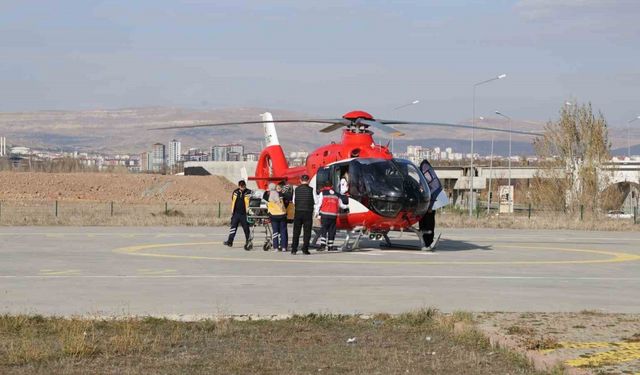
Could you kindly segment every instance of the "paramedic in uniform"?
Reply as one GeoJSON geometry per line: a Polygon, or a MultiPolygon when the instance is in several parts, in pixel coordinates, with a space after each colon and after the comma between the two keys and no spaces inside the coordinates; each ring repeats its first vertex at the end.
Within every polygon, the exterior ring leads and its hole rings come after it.
{"type": "Polygon", "coordinates": [[[231,223],[228,240],[224,242],[224,245],[231,247],[233,246],[233,242],[235,237],[238,225],[241,225],[245,234],[246,242],[244,248],[249,251],[250,247],[250,232],[247,220],[247,212],[252,191],[246,188],[246,183],[243,179],[238,182],[238,188],[233,191],[232,196],[232,212],[231,223]]]}
{"type": "Polygon", "coordinates": [[[321,221],[320,238],[321,244],[320,251],[326,245],[328,251],[333,251],[338,249],[334,246],[334,242],[336,233],[336,223],[338,214],[340,209],[349,207],[341,201],[341,199],[332,188],[332,183],[328,179],[325,183],[318,196],[318,201],[316,205],[316,212],[319,213],[321,221]]]}
{"type": "Polygon", "coordinates": [[[269,186],[269,190],[264,193],[263,199],[267,201],[267,208],[272,227],[272,242],[274,250],[279,251],[287,251],[287,217],[286,208],[289,203],[282,192],[282,185],[270,183],[269,186]]]}

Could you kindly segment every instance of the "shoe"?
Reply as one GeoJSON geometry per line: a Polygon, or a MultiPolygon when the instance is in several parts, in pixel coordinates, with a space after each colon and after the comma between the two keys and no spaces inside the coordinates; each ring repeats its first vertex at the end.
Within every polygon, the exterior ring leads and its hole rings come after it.
{"type": "Polygon", "coordinates": [[[437,246],[441,236],[441,234],[439,234],[431,244],[427,247],[428,249],[428,251],[435,251],[436,246],[437,246]]]}
{"type": "Polygon", "coordinates": [[[325,249],[325,245],[322,245],[315,250],[317,251],[324,251],[325,249]]]}
{"type": "Polygon", "coordinates": [[[307,250],[303,250],[303,254],[306,255],[310,255],[310,252],[307,250]]]}
{"type": "Polygon", "coordinates": [[[227,247],[232,247],[233,245],[233,243],[229,241],[225,241],[224,240],[223,245],[229,246],[227,247]]]}
{"type": "Polygon", "coordinates": [[[297,251],[292,250],[291,253],[291,255],[296,255],[297,253],[297,251]]]}
{"type": "Polygon", "coordinates": [[[252,250],[253,246],[252,242],[248,242],[244,245],[244,249],[248,251],[252,250]]]}

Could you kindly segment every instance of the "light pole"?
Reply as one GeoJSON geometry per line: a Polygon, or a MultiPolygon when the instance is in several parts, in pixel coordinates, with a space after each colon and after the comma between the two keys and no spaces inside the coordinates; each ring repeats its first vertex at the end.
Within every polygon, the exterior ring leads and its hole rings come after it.
{"type": "Polygon", "coordinates": [[[495,111],[495,114],[504,118],[508,120],[509,128],[509,148],[508,155],[509,153],[508,160],[508,185],[511,186],[511,167],[512,145],[512,119],[508,116],[504,114],[499,111],[495,111]]]}
{"type": "Polygon", "coordinates": [[[639,119],[640,119],[640,115],[637,116],[637,117],[629,121],[628,120],[627,129],[627,138],[628,154],[629,159],[630,157],[630,136],[629,138],[630,131],[630,127],[631,123],[639,119]]]}
{"type": "Polygon", "coordinates": [[[473,106],[472,127],[471,150],[471,156],[470,154],[471,161],[470,166],[469,201],[469,216],[473,216],[473,182],[474,172],[473,168],[474,158],[474,149],[475,127],[475,112],[476,92],[476,88],[481,85],[497,80],[501,79],[506,78],[507,74],[501,74],[497,76],[474,84],[473,87],[473,92],[472,101],[473,106]]]}
{"type": "Polygon", "coordinates": [[[396,110],[413,105],[420,103],[420,102],[421,101],[416,99],[409,103],[404,104],[394,108],[394,110],[396,110]]]}
{"type": "MultiPolygon", "coordinates": [[[[399,106],[394,108],[394,110],[402,109],[403,108],[420,103],[420,100],[417,99],[410,102],[399,106]]],[[[394,152],[394,142],[395,136],[393,133],[392,136],[391,142],[392,148],[391,153],[393,156],[394,152]]]]}
{"type": "MultiPolygon", "coordinates": [[[[508,163],[508,184],[510,190],[511,188],[511,168],[512,146],[512,119],[508,116],[496,110],[495,114],[504,118],[508,120],[509,128],[509,140],[508,163]]],[[[510,213],[513,199],[511,192],[509,192],[509,209],[510,213]]],[[[515,192],[515,187],[514,190],[515,192]]]]}
{"type": "MultiPolygon", "coordinates": [[[[492,181],[493,169],[492,167],[494,155],[494,134],[492,133],[491,143],[490,162],[489,183],[488,191],[487,196],[487,215],[490,214],[490,210],[492,199],[492,181]]],[[[483,121],[485,117],[479,116],[479,120],[483,121]]]]}

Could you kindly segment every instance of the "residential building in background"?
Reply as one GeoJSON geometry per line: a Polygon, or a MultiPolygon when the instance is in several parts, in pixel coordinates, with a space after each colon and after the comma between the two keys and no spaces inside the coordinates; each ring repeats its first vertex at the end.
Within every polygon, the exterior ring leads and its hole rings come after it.
{"type": "Polygon", "coordinates": [[[169,145],[167,159],[167,166],[171,168],[175,166],[178,162],[182,161],[181,142],[177,140],[173,139],[173,140],[169,142],[169,145]]]}
{"type": "Polygon", "coordinates": [[[210,153],[212,162],[213,161],[227,161],[228,159],[227,150],[226,146],[220,145],[216,146],[211,147],[211,151],[210,153]]]}
{"type": "Polygon", "coordinates": [[[165,169],[166,165],[166,146],[161,143],[155,143],[152,147],[151,156],[152,160],[151,162],[152,166],[151,171],[156,172],[161,172],[165,169]]]}
{"type": "Polygon", "coordinates": [[[183,161],[209,161],[209,154],[205,152],[198,148],[189,148],[187,152],[183,156],[183,161]]]}
{"type": "Polygon", "coordinates": [[[246,161],[254,161],[252,162],[258,161],[260,153],[248,153],[244,155],[246,156],[245,157],[246,161]]]}
{"type": "Polygon", "coordinates": [[[6,147],[6,137],[0,137],[0,157],[7,156],[6,147]]]}
{"type": "Polygon", "coordinates": [[[240,144],[231,144],[227,146],[228,153],[235,153],[241,156],[241,158],[244,154],[244,146],[240,144]]]}
{"type": "Polygon", "coordinates": [[[227,160],[230,161],[243,161],[243,155],[237,152],[228,152],[227,155],[227,160]]]}
{"type": "Polygon", "coordinates": [[[140,156],[140,164],[139,168],[140,172],[148,172],[152,170],[151,159],[151,153],[149,152],[143,152],[140,156]]]}
{"type": "Polygon", "coordinates": [[[216,145],[211,148],[211,153],[210,153],[212,161],[244,161],[244,146],[239,144],[228,144],[226,145],[216,145]]]}

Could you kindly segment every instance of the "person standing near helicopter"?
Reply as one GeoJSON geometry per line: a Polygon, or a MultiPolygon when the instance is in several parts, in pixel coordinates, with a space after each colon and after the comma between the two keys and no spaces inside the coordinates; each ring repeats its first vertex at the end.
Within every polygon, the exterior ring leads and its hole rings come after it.
{"type": "Polygon", "coordinates": [[[326,180],[318,196],[318,201],[316,207],[316,212],[319,214],[321,222],[320,236],[321,246],[318,250],[322,250],[325,245],[328,251],[333,251],[338,250],[334,245],[335,236],[337,228],[336,227],[337,217],[340,209],[348,208],[347,207],[337,193],[332,189],[332,184],[330,180],[326,180]]]}
{"type": "Polygon", "coordinates": [[[249,202],[252,191],[246,188],[246,183],[243,179],[238,182],[238,188],[233,191],[232,196],[232,215],[230,229],[228,239],[223,244],[232,248],[238,225],[241,225],[245,235],[246,241],[244,248],[246,250],[250,250],[251,244],[249,225],[247,221],[247,211],[249,206],[249,202]]]}
{"type": "Polygon", "coordinates": [[[271,221],[272,229],[272,241],[274,250],[279,251],[287,251],[287,217],[286,208],[288,203],[282,193],[282,186],[271,183],[269,186],[269,190],[264,193],[263,199],[267,201],[267,210],[271,221]]]}

